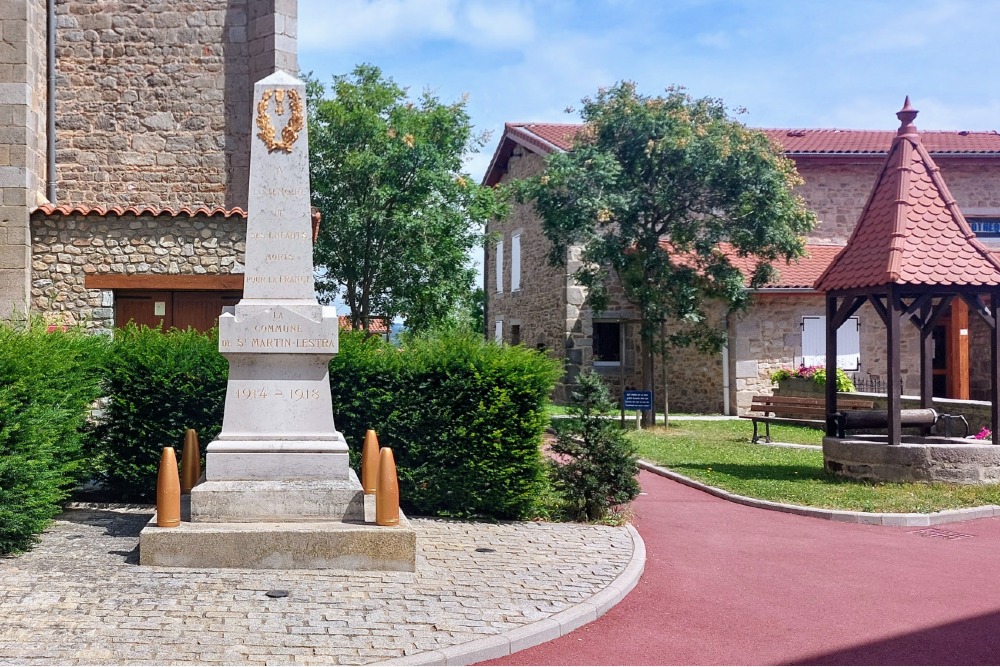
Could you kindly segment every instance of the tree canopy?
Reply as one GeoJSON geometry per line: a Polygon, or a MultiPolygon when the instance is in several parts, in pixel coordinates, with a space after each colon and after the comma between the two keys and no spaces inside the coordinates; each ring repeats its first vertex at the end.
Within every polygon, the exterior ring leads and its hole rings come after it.
{"type": "Polygon", "coordinates": [[[468,251],[482,242],[481,230],[487,219],[503,214],[503,205],[493,189],[481,187],[461,172],[463,157],[484,145],[486,135],[475,135],[463,100],[446,105],[428,90],[414,100],[376,66],[362,64],[350,74],[333,77],[332,98],[325,98],[325,87],[313,79],[307,85],[312,201],[322,214],[322,223],[314,252],[317,271],[317,291],[326,303],[340,295],[350,310],[353,325],[367,330],[371,317],[404,318],[409,329],[419,331],[446,321],[470,298],[475,273],[468,260],[468,251]]]}
{"type": "Polygon", "coordinates": [[[638,93],[635,84],[624,81],[583,100],[582,116],[584,124],[571,151],[549,155],[544,173],[517,185],[518,200],[532,202],[551,245],[550,263],[565,264],[570,248],[579,247],[582,264],[574,277],[588,289],[588,303],[597,312],[607,307],[612,276],[617,277],[625,297],[638,310],[644,347],[644,377],[647,390],[652,388],[652,351],[664,349],[666,342],[716,351],[724,341],[724,332],[708,323],[707,303],[719,299],[730,309],[742,309],[748,304],[748,288],[761,286],[774,277],[773,262],[791,260],[804,254],[802,235],[812,228],[816,219],[792,189],[801,182],[792,162],[761,132],[750,129],[731,117],[720,99],[694,99],[681,88],[668,88],[664,95],[652,97],[638,93]],[[730,259],[750,256],[753,270],[746,276],[730,259]],[[662,323],[669,322],[669,332],[664,335],[662,323]]]}

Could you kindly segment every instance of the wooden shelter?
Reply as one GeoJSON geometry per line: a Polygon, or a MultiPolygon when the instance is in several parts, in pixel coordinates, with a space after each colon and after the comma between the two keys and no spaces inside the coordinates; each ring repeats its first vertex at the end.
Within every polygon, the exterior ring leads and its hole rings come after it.
{"type": "MultiPolygon", "coordinates": [[[[837,368],[837,328],[869,301],[886,326],[888,418],[888,445],[901,443],[901,330],[904,320],[914,324],[920,332],[920,368],[921,408],[932,408],[933,329],[952,303],[966,302],[991,328],[991,425],[993,444],[1000,444],[1000,328],[997,324],[1000,301],[1000,262],[978,241],[950,193],[936,165],[924,147],[914,123],[917,113],[907,98],[897,115],[901,123],[886,159],[849,241],[813,286],[826,294],[826,368],[837,368]]],[[[837,411],[836,383],[831,376],[825,387],[829,437],[836,435],[832,417],[837,411]]]]}

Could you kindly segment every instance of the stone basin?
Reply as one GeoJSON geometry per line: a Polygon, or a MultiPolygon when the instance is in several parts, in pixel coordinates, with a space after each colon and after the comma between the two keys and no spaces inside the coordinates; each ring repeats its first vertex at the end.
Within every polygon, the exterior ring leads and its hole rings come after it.
{"type": "Polygon", "coordinates": [[[899,445],[888,445],[885,435],[853,435],[847,438],[823,437],[824,466],[826,470],[840,477],[875,482],[941,482],[961,484],[1000,484],[1000,447],[983,440],[937,436],[903,436],[899,445]]]}

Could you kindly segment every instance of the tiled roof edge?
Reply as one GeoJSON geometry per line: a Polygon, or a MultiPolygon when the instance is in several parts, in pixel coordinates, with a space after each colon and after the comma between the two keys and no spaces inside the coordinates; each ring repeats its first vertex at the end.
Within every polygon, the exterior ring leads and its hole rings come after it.
{"type": "Polygon", "coordinates": [[[246,220],[247,214],[242,208],[204,207],[183,207],[176,209],[165,207],[160,208],[149,206],[112,207],[106,208],[98,206],[74,205],[62,205],[44,204],[36,208],[32,213],[40,213],[46,216],[93,215],[103,217],[111,216],[120,217],[124,215],[163,217],[211,217],[220,216],[226,218],[236,217],[246,220]]]}

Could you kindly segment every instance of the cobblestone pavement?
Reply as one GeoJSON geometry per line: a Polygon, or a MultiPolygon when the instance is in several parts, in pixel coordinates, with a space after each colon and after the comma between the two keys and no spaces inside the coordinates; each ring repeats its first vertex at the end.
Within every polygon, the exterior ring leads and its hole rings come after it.
{"type": "Polygon", "coordinates": [[[439,649],[511,630],[550,616],[590,598],[622,573],[632,554],[633,542],[626,528],[537,523],[485,524],[429,519],[410,519],[418,533],[417,573],[357,573],[334,570],[300,571],[153,568],[138,565],[138,533],[152,515],[146,511],[114,507],[69,511],[60,516],[33,552],[0,561],[0,664],[362,664],[439,649]],[[271,589],[288,590],[289,597],[274,599],[264,596],[271,589]]]}

